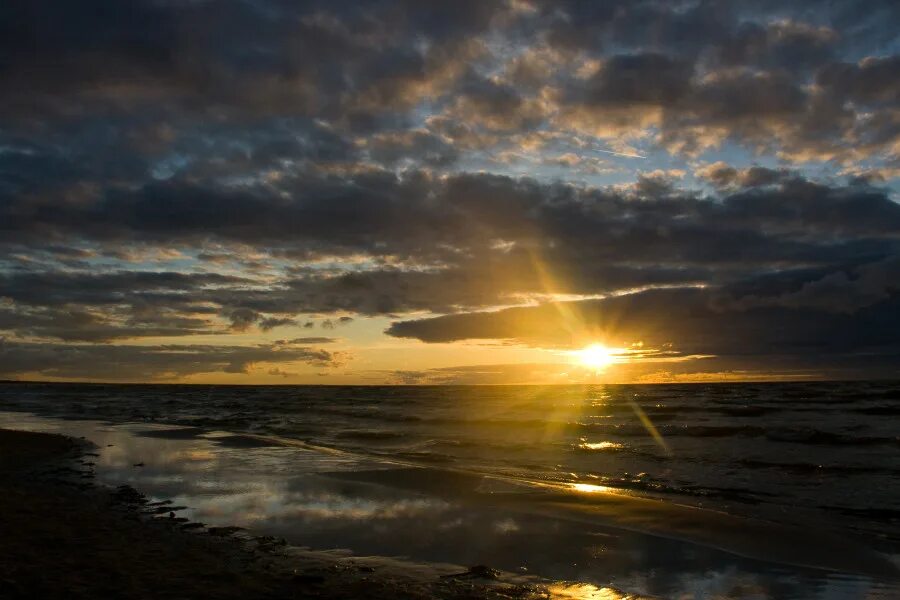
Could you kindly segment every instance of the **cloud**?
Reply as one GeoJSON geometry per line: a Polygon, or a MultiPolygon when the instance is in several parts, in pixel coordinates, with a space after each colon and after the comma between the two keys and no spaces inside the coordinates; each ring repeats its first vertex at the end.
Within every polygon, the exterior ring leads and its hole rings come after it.
{"type": "Polygon", "coordinates": [[[731,303],[731,307],[747,310],[752,308],[771,306],[816,310],[833,313],[853,314],[862,309],[888,301],[900,293],[900,259],[895,256],[879,261],[812,275],[805,281],[795,283],[792,287],[779,293],[764,295],[749,293],[731,303]]]}
{"type": "Polygon", "coordinates": [[[138,381],[175,379],[180,377],[217,372],[241,374],[246,373],[258,363],[302,363],[321,368],[342,364],[343,356],[323,350],[289,344],[278,344],[250,346],[178,345],[173,344],[152,346],[36,343],[18,342],[0,338],[0,375],[11,376],[34,373],[49,377],[86,379],[138,381]]]}
{"type": "Polygon", "coordinates": [[[351,98],[361,98],[382,110],[405,99],[403,90],[419,81],[429,61],[439,61],[440,50],[486,28],[494,15],[505,9],[500,2],[479,2],[426,12],[409,3],[399,6],[383,3],[364,9],[346,5],[325,10],[319,2],[286,3],[275,0],[252,3],[225,0],[212,7],[205,3],[164,3],[141,0],[126,9],[112,0],[92,0],[78,7],[56,0],[42,0],[5,7],[2,53],[10,59],[4,62],[2,94],[6,111],[62,111],[62,100],[82,107],[99,102],[103,108],[138,105],[164,99],[188,110],[237,112],[248,114],[346,110],[359,112],[349,118],[364,121],[375,115],[362,113],[351,98]],[[433,48],[425,55],[413,44],[413,33],[429,41],[433,48]],[[27,107],[29,98],[38,98],[42,101],[27,107]],[[243,53],[235,48],[255,49],[243,53]]]}
{"type": "MultiPolygon", "coordinates": [[[[900,99],[893,84],[897,57],[872,54],[851,63],[841,59],[842,51],[852,41],[856,52],[869,44],[853,34],[872,23],[861,24],[863,11],[842,10],[813,24],[784,13],[780,19],[767,10],[757,21],[751,11],[711,11],[701,3],[687,3],[679,9],[647,3],[633,9],[621,8],[615,16],[601,15],[599,21],[571,6],[566,9],[577,21],[568,23],[567,51],[579,49],[596,58],[597,67],[591,76],[563,78],[557,81],[556,110],[561,125],[609,139],[640,139],[655,134],[655,141],[671,153],[694,155],[735,142],[757,153],[776,153],[783,159],[800,163],[811,160],[835,160],[847,163],[866,158],[878,158],[881,153],[896,155],[896,120],[892,116],[900,99]],[[576,30],[589,31],[625,39],[614,54],[599,51],[593,38],[577,36],[576,30]],[[838,23],[854,20],[857,30],[846,36],[837,30],[838,23]],[[821,24],[832,17],[834,25],[821,24]]],[[[574,52],[569,73],[584,56],[574,52]]]]}
{"type": "MultiPolygon", "coordinates": [[[[631,186],[598,188],[479,174],[432,177],[422,174],[362,178],[376,196],[366,201],[382,206],[391,216],[366,208],[351,217],[352,199],[345,197],[345,207],[333,211],[315,198],[269,198],[254,194],[235,200],[230,211],[240,217],[223,219],[211,189],[189,201],[147,203],[134,219],[122,210],[133,202],[128,196],[105,208],[105,215],[90,207],[89,214],[56,224],[78,240],[97,234],[96,244],[109,244],[103,222],[133,238],[163,236],[189,249],[203,235],[207,244],[213,235],[222,244],[247,244],[260,250],[259,263],[278,267],[264,274],[256,264],[226,273],[130,270],[101,273],[47,263],[45,270],[10,270],[0,275],[5,305],[3,327],[18,333],[88,340],[227,331],[220,314],[234,331],[292,325],[300,314],[345,314],[331,325],[353,318],[345,313],[371,315],[424,311],[440,313],[527,302],[552,294],[612,295],[644,288],[693,285],[719,286],[767,272],[816,265],[833,269],[883,259],[897,252],[900,207],[881,189],[859,181],[844,185],[830,185],[807,180],[795,172],[714,163],[696,171],[720,188],[712,197],[682,187],[679,171],[647,173],[631,186]],[[301,265],[327,251],[337,262],[330,268],[301,265]],[[343,257],[365,256],[364,262],[341,262],[343,257]],[[300,266],[280,267],[284,260],[301,261],[300,266]],[[297,240],[295,223],[309,233],[297,240]]],[[[32,232],[47,232],[47,224],[32,223],[32,232]]]]}
{"type": "MultiPolygon", "coordinates": [[[[896,376],[900,346],[894,333],[899,324],[900,294],[893,288],[878,295],[870,295],[851,309],[835,312],[834,306],[821,300],[834,296],[829,289],[810,290],[804,292],[818,295],[820,301],[775,296],[779,300],[769,303],[757,301],[744,305],[719,302],[719,290],[685,289],[655,290],[601,300],[551,304],[394,322],[386,332],[390,335],[421,340],[428,343],[468,340],[503,340],[548,348],[578,348],[599,340],[614,347],[640,342],[649,348],[669,348],[681,357],[713,356],[704,366],[712,371],[747,367],[768,371],[790,369],[815,369],[819,373],[877,372],[882,376],[896,376]]],[[[858,285],[866,289],[872,283],[861,280],[858,285]]]]}
{"type": "Polygon", "coordinates": [[[816,79],[817,84],[825,88],[833,95],[869,105],[881,105],[896,106],[900,101],[900,56],[879,57],[871,56],[863,59],[857,63],[832,63],[818,73],[816,79]]]}
{"type": "Polygon", "coordinates": [[[293,372],[285,371],[278,368],[273,368],[268,371],[268,374],[274,376],[279,376],[285,378],[295,377],[299,374],[293,372]]]}
{"type": "Polygon", "coordinates": [[[732,65],[753,65],[764,68],[784,68],[801,73],[831,61],[835,58],[840,35],[835,29],[827,26],[818,26],[791,20],[779,20],[766,24],[747,22],[740,25],[734,35],[722,40],[716,49],[717,57],[722,63],[732,65]]]}
{"type": "Polygon", "coordinates": [[[718,188],[752,188],[774,184],[791,179],[793,175],[787,170],[778,170],[757,166],[738,169],[722,161],[717,162],[700,167],[694,173],[697,177],[708,181],[718,188]]]}
{"type": "MultiPolygon", "coordinates": [[[[509,333],[503,309],[573,299],[640,311],[654,297],[696,308],[705,327],[769,312],[776,323],[795,310],[798,324],[857,322],[861,333],[884,325],[879,307],[892,301],[900,215],[893,187],[900,162],[900,63],[893,43],[900,13],[895,3],[733,2],[505,2],[499,1],[330,3],[273,0],[201,2],[35,0],[0,7],[0,319],[0,332],[19,343],[95,343],[205,335],[255,335],[278,328],[334,328],[354,318],[390,315],[393,333],[423,340],[459,339],[443,325],[478,322],[491,332],[532,343],[548,332],[509,333]]],[[[836,338],[855,352],[862,347],[843,329],[836,338]]],[[[770,340],[774,352],[794,347],[770,340]]]]}
{"type": "Polygon", "coordinates": [[[662,106],[679,102],[690,89],[693,66],[689,63],[657,53],[616,55],[606,60],[595,75],[584,84],[583,91],[585,95],[581,100],[586,105],[603,108],[608,107],[641,105],[662,106]]]}
{"type": "Polygon", "coordinates": [[[239,308],[232,311],[228,314],[228,318],[231,322],[231,328],[236,331],[245,331],[253,324],[260,320],[260,314],[248,308],[239,308]]]}
{"type": "Polygon", "coordinates": [[[262,319],[259,322],[259,328],[263,331],[268,331],[276,327],[292,325],[296,325],[296,321],[291,318],[283,318],[272,317],[268,318],[262,319]]]}
{"type": "Polygon", "coordinates": [[[9,331],[21,336],[37,338],[55,338],[67,341],[79,341],[100,342],[141,337],[175,337],[218,333],[210,320],[163,309],[139,309],[130,316],[116,314],[96,307],[89,307],[85,309],[72,309],[39,308],[17,305],[0,306],[0,331],[9,331]]]}
{"type": "Polygon", "coordinates": [[[277,344],[300,345],[307,344],[327,344],[336,342],[338,339],[327,337],[301,337],[286,341],[282,340],[275,343],[277,344]]]}
{"type": "Polygon", "coordinates": [[[547,383],[548,381],[567,382],[567,371],[571,369],[571,364],[528,363],[526,364],[507,364],[473,365],[417,370],[398,370],[390,372],[388,376],[391,383],[410,385],[475,385],[521,383],[547,383]]]}
{"type": "Polygon", "coordinates": [[[415,130],[402,132],[382,133],[375,136],[366,143],[370,156],[379,163],[387,165],[395,165],[404,161],[416,162],[432,166],[446,166],[456,161],[460,153],[450,144],[441,138],[426,131],[415,130]]]}

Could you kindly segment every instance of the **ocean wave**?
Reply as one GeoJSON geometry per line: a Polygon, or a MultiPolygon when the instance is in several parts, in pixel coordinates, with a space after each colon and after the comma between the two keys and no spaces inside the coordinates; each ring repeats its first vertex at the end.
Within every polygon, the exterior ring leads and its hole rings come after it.
{"type": "Polygon", "coordinates": [[[376,430],[368,429],[366,430],[346,430],[335,433],[334,437],[338,439],[349,439],[369,441],[387,441],[402,440],[408,437],[405,433],[387,430],[376,430]]]}
{"type": "Polygon", "coordinates": [[[865,446],[888,445],[900,445],[900,437],[849,436],[836,433],[807,428],[800,429],[781,429],[766,431],[766,438],[771,441],[813,445],[836,446],[865,446]]]}
{"type": "Polygon", "coordinates": [[[874,466],[842,465],[806,463],[789,463],[769,461],[754,459],[742,459],[735,462],[742,467],[754,469],[774,469],[797,475],[810,475],[814,474],[827,475],[885,474],[893,474],[893,476],[900,476],[900,470],[874,466]]]}
{"type": "Polygon", "coordinates": [[[881,416],[896,416],[900,415],[900,406],[874,406],[856,409],[853,409],[852,412],[859,414],[881,416]]]}

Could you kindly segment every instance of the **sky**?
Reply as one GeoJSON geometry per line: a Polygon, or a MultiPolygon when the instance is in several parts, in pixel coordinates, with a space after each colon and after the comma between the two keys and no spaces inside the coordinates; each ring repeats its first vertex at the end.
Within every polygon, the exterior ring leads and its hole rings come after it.
{"type": "Polygon", "coordinates": [[[0,379],[309,384],[387,384],[658,382],[900,377],[900,4],[895,1],[507,1],[68,0],[14,0],[0,4],[0,379]]]}

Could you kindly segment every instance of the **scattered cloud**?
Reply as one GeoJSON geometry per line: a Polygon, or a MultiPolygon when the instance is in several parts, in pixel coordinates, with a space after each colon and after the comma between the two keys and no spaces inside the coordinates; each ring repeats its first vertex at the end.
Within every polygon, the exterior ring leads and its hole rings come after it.
{"type": "Polygon", "coordinates": [[[15,376],[25,373],[57,378],[119,381],[149,381],[172,380],[192,375],[217,373],[244,374],[261,364],[305,364],[317,368],[340,366],[346,358],[342,355],[311,347],[288,344],[262,344],[254,346],[226,346],[195,344],[144,346],[132,345],[68,344],[19,342],[0,338],[0,376],[15,376]]]}
{"type": "MultiPolygon", "coordinates": [[[[616,326],[629,335],[644,318],[660,342],[681,343],[682,351],[757,361],[786,362],[870,353],[883,363],[895,349],[879,336],[897,325],[887,313],[897,302],[900,148],[900,64],[895,41],[900,9],[892,2],[660,2],[516,2],[469,0],[423,5],[405,0],[360,4],[273,0],[202,2],[36,0],[0,8],[0,328],[8,357],[14,347],[33,359],[10,364],[49,376],[102,375],[102,365],[116,348],[123,378],[155,378],[237,370],[270,355],[306,362],[317,360],[283,346],[227,346],[228,342],[346,327],[348,343],[374,318],[391,318],[390,335],[427,341],[499,338],[530,344],[570,345],[553,316],[561,301],[593,325],[616,329],[596,312],[612,307],[627,318],[616,326]],[[548,329],[533,330],[532,315],[546,315],[548,329]]],[[[394,378],[473,381],[476,375],[427,370],[394,378]]],[[[272,377],[295,372],[268,365],[272,377]]]]}

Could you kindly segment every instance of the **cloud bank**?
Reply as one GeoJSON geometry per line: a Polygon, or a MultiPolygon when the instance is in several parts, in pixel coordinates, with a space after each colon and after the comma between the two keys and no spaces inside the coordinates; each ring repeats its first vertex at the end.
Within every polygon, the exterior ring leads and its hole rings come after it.
{"type": "Polygon", "coordinates": [[[600,336],[623,343],[642,341],[680,354],[718,357],[708,369],[799,369],[830,375],[897,375],[900,219],[895,186],[900,172],[900,11],[893,2],[780,3],[754,2],[404,2],[141,2],[39,0],[0,7],[0,297],[5,376],[108,377],[95,364],[113,359],[130,380],[247,371],[247,365],[265,364],[280,377],[293,362],[314,369],[340,361],[314,346],[331,340],[308,335],[310,346],[275,346],[270,336],[314,328],[351,330],[368,318],[389,318],[388,339],[438,343],[485,340],[545,348],[571,347],[600,336]]]}

